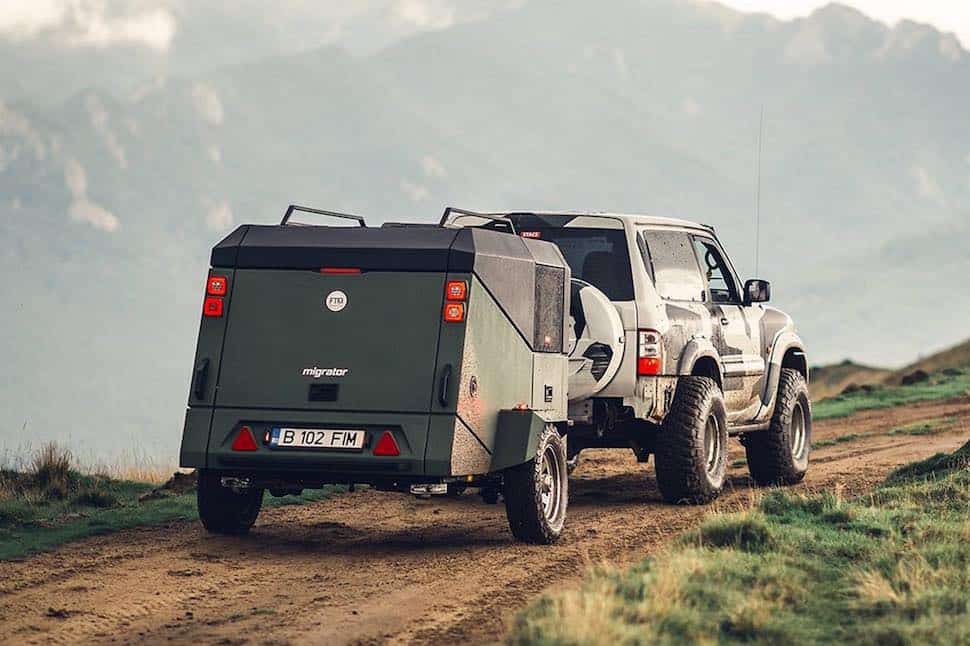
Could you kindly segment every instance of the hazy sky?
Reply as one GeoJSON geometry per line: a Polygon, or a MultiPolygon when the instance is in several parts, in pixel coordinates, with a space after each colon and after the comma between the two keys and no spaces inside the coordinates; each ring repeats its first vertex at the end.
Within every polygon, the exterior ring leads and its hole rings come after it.
{"type": "MultiPolygon", "coordinates": [[[[205,0],[0,0],[0,34],[28,37],[45,30],[67,27],[68,40],[78,45],[108,46],[118,43],[137,43],[160,50],[166,50],[178,28],[176,16],[194,2],[204,6],[205,0]]],[[[472,0],[324,0],[320,2],[305,0],[275,0],[275,11],[305,13],[337,23],[355,14],[378,8],[420,27],[446,26],[473,4],[472,0]]],[[[869,15],[892,25],[904,17],[933,24],[942,30],[955,32],[966,47],[970,47],[970,0],[845,0],[869,15]]],[[[830,0],[721,0],[724,4],[746,11],[766,11],[782,18],[802,17],[830,0]]],[[[212,6],[219,6],[215,0],[209,0],[212,6]]],[[[232,11],[233,2],[226,5],[232,11]]]]}
{"type": "MultiPolygon", "coordinates": [[[[931,23],[941,30],[955,32],[966,48],[970,46],[970,3],[966,0],[850,0],[842,3],[850,5],[875,18],[892,25],[904,18],[931,23]]],[[[829,0],[720,0],[723,4],[745,11],[765,11],[782,18],[790,18],[807,15],[817,8],[829,4],[829,0]]]]}

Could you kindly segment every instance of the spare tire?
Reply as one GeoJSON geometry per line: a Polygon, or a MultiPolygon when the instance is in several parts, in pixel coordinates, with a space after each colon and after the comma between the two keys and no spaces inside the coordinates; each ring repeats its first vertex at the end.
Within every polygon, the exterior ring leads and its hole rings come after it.
{"type": "Polygon", "coordinates": [[[579,401],[595,396],[607,386],[616,374],[622,361],[624,333],[621,319],[615,307],[606,295],[594,286],[579,279],[571,279],[571,289],[569,359],[568,400],[572,402],[579,401]]]}

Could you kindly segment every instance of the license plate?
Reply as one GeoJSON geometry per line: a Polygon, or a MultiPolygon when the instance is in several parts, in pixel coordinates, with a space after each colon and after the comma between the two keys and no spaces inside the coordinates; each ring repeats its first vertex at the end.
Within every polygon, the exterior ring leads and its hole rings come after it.
{"type": "Polygon", "coordinates": [[[270,446],[274,448],[306,448],[340,450],[362,450],[365,439],[365,430],[329,429],[273,428],[271,437],[270,446]]]}

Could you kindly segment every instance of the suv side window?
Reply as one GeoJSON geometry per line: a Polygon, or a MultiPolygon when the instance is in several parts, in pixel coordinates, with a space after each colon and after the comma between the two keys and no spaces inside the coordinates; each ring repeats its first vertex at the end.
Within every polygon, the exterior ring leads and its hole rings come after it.
{"type": "Polygon", "coordinates": [[[719,249],[711,240],[695,237],[693,240],[698,262],[701,268],[706,274],[705,278],[711,293],[712,303],[739,303],[740,301],[734,279],[719,249]]]}
{"type": "Polygon", "coordinates": [[[644,233],[653,269],[654,282],[660,296],[667,300],[703,302],[706,296],[706,288],[698,264],[691,238],[686,232],[655,230],[647,229],[644,233]]]}

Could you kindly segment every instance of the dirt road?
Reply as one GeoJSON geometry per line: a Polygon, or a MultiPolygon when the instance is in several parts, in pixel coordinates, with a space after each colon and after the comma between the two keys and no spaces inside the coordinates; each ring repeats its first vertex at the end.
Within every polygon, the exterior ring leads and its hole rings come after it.
{"type": "MultiPolygon", "coordinates": [[[[651,466],[636,464],[630,451],[585,452],[572,484],[567,534],[553,548],[513,544],[501,506],[485,506],[477,496],[420,501],[407,496],[361,491],[313,505],[272,509],[263,515],[249,538],[212,538],[191,522],[89,539],[22,562],[0,563],[0,641],[27,642],[377,643],[486,642],[500,640],[513,613],[544,589],[574,583],[590,563],[605,561],[621,564],[648,555],[713,509],[730,510],[747,506],[757,495],[746,480],[744,467],[732,465],[729,492],[709,507],[674,507],[661,504],[651,466]]],[[[970,435],[970,398],[860,414],[850,419],[815,424],[815,440],[853,433],[874,435],[816,450],[807,481],[796,489],[806,491],[844,487],[847,496],[873,485],[895,466],[939,452],[957,449],[970,435]],[[957,421],[946,434],[885,436],[889,429],[919,421],[947,417],[957,421]]],[[[744,455],[737,450],[731,463],[744,455]]]]}

